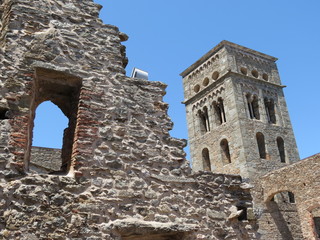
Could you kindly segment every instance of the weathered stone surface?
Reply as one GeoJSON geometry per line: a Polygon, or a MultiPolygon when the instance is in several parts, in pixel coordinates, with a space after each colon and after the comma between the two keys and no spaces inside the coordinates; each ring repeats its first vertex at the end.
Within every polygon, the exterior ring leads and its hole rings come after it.
{"type": "MultiPolygon", "coordinates": [[[[298,160],[296,148],[278,74],[272,57],[229,43],[218,58],[216,54],[202,69],[191,68],[197,75],[186,81],[190,86],[209,73],[216,82],[209,84],[208,79],[200,83],[209,88],[199,93],[202,97],[215,88],[214,94],[194,105],[196,109],[221,95],[230,109],[226,111],[228,123],[217,129],[214,137],[208,135],[191,148],[192,156],[206,156],[201,144],[212,141],[219,144],[223,138],[234,139],[230,142],[232,159],[238,159],[227,167],[217,164],[215,171],[224,169],[223,173],[212,173],[195,160],[193,174],[185,156],[186,140],[172,138],[169,134],[173,124],[167,114],[168,104],[163,102],[166,84],[126,77],[124,68],[128,61],[122,42],[129,38],[114,26],[103,24],[98,17],[101,6],[90,0],[62,0],[50,1],[2,0],[0,10],[0,227],[0,238],[29,240],[44,239],[105,239],[109,240],[150,239],[154,240],[175,239],[179,240],[212,239],[283,239],[292,235],[293,239],[312,238],[310,227],[310,216],[305,211],[311,211],[314,217],[320,217],[317,207],[319,200],[314,191],[319,192],[317,172],[301,182],[292,180],[301,170],[317,169],[319,160],[317,156],[260,177],[265,173],[298,160]],[[53,101],[69,119],[68,127],[64,131],[62,151],[31,147],[36,107],[44,101],[53,101]],[[282,113],[276,117],[284,125],[276,124],[265,128],[267,114],[261,111],[261,122],[249,120],[240,104],[244,91],[256,91],[256,87],[263,89],[261,96],[274,96],[282,113]],[[273,161],[281,157],[274,142],[266,138],[269,145],[265,159],[256,159],[257,150],[252,137],[256,130],[264,131],[269,135],[281,134],[291,148],[287,148],[288,161],[282,163],[273,161]],[[280,195],[281,204],[270,201],[271,197],[280,191],[293,191],[298,202],[292,205],[288,196],[280,195]],[[279,228],[274,219],[282,214],[291,227],[279,228]],[[256,77],[254,71],[248,76],[243,72],[242,65],[249,69],[253,67],[266,74],[256,77]],[[243,182],[240,176],[224,173],[241,174],[246,178],[253,177],[262,181],[243,182]],[[297,215],[306,223],[301,231],[297,215]],[[258,78],[248,85],[246,79],[258,78]],[[248,121],[254,122],[253,128],[248,121]]],[[[192,88],[185,86],[186,100],[192,102],[196,99],[192,88]]],[[[189,120],[195,125],[194,116],[188,115],[189,120]]],[[[190,132],[197,130],[189,125],[190,132]]],[[[217,146],[214,158],[219,155],[217,146]]],[[[196,143],[191,136],[191,144],[196,143]]]]}
{"type": "Polygon", "coordinates": [[[100,7],[91,0],[77,1],[73,0],[49,1],[1,0],[0,71],[0,171],[0,238],[9,239],[151,239],[218,239],[225,235],[230,239],[257,239],[256,222],[227,221],[226,216],[230,214],[229,209],[241,202],[251,202],[251,195],[240,187],[242,181],[239,176],[208,173],[192,174],[183,149],[186,145],[186,140],[172,138],[169,133],[173,125],[167,114],[168,105],[161,100],[165,94],[166,84],[126,77],[124,68],[127,63],[125,48],[121,43],[129,38],[115,27],[103,24],[98,17],[100,7]],[[38,105],[44,101],[53,101],[69,119],[68,127],[64,131],[62,151],[31,148],[35,111],[38,105]]]}

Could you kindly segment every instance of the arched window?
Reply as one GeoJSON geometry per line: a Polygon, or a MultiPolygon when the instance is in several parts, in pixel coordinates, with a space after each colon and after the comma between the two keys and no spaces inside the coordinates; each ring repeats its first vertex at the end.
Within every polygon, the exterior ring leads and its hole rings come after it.
{"type": "Polygon", "coordinates": [[[203,168],[204,171],[211,171],[211,165],[210,161],[209,150],[206,148],[205,147],[202,151],[203,168]]]}
{"type": "Polygon", "coordinates": [[[202,112],[201,110],[198,111],[198,115],[200,123],[200,129],[202,133],[206,133],[206,132],[210,131],[210,127],[208,111],[207,107],[204,107],[202,112]]]}
{"type": "Polygon", "coordinates": [[[277,145],[279,153],[280,159],[281,162],[284,163],[286,162],[286,158],[284,144],[284,140],[280,137],[279,137],[275,140],[277,141],[277,145]]]}
{"type": "Polygon", "coordinates": [[[220,144],[221,149],[222,159],[223,164],[226,164],[231,163],[231,157],[229,147],[228,141],[225,139],[223,139],[220,144]]]}
{"type": "Polygon", "coordinates": [[[49,101],[47,101],[42,103],[37,107],[34,122],[32,145],[31,151],[30,164],[31,169],[38,172],[59,171],[61,167],[62,163],[61,156],[61,149],[63,145],[64,130],[68,127],[68,119],[56,105],[49,101]],[[49,157],[43,157],[44,155],[49,157]]]}
{"type": "MultiPolygon", "coordinates": [[[[60,165],[59,174],[67,174],[69,170],[73,167],[71,159],[74,143],[74,136],[77,123],[77,118],[80,92],[82,85],[82,80],[79,78],[66,73],[42,68],[37,68],[35,73],[33,102],[31,104],[31,108],[30,115],[32,122],[30,122],[28,132],[29,130],[28,148],[25,155],[26,168],[29,170],[32,162],[32,145],[40,145],[38,144],[35,130],[35,139],[32,139],[34,128],[34,124],[36,128],[40,123],[34,122],[34,120],[36,113],[36,108],[43,102],[50,101],[58,107],[68,119],[68,125],[63,131],[63,136],[61,140],[62,146],[60,157],[60,165]]],[[[47,167],[48,172],[56,172],[51,165],[47,167]]],[[[52,128],[55,122],[49,126],[46,128],[52,128]]],[[[50,134],[47,138],[53,138],[50,134]]],[[[52,150],[47,152],[51,154],[52,150]]]]}
{"type": "Polygon", "coordinates": [[[259,106],[259,101],[257,96],[255,95],[252,96],[253,95],[249,94],[250,93],[246,94],[247,103],[249,116],[252,119],[260,119],[259,106]]]}
{"type": "Polygon", "coordinates": [[[256,138],[258,146],[259,154],[260,158],[265,159],[266,159],[266,153],[265,142],[264,135],[262,133],[258,132],[256,135],[256,138]]]}
{"type": "Polygon", "coordinates": [[[222,98],[218,98],[218,100],[213,102],[214,111],[215,113],[216,122],[219,126],[220,125],[225,122],[226,122],[226,117],[224,107],[223,100],[222,98]]]}
{"type": "Polygon", "coordinates": [[[275,109],[274,100],[272,99],[265,98],[264,101],[265,108],[268,122],[274,124],[276,123],[276,118],[275,109]]]}
{"type": "Polygon", "coordinates": [[[207,107],[204,107],[203,109],[203,113],[205,121],[205,126],[206,132],[210,131],[210,125],[208,111],[207,107]]]}
{"type": "Polygon", "coordinates": [[[254,118],[259,120],[260,119],[259,106],[258,97],[255,95],[254,95],[252,100],[252,104],[253,114],[254,118]]]}
{"type": "Polygon", "coordinates": [[[46,101],[37,106],[34,122],[32,145],[33,146],[52,148],[62,148],[63,131],[67,127],[68,123],[68,119],[59,108],[50,101],[46,101]]]}

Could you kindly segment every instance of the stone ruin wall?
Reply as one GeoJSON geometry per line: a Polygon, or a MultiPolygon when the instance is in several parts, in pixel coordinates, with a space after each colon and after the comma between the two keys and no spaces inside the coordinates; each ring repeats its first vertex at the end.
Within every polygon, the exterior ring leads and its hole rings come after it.
{"type": "Polygon", "coordinates": [[[1,4],[0,67],[0,144],[0,237],[6,239],[140,239],[142,235],[150,239],[257,239],[257,225],[252,215],[250,220],[240,219],[242,213],[239,209],[252,207],[251,196],[239,176],[204,173],[192,174],[184,153],[185,141],[170,137],[169,132],[173,125],[167,114],[168,105],[162,101],[166,86],[162,83],[126,77],[124,68],[126,64],[125,47],[120,43],[128,38],[114,26],[103,24],[98,17],[100,6],[89,0],[80,1],[70,0],[59,1],[27,0],[2,0],[1,4]],[[34,113],[37,106],[48,99],[56,104],[69,119],[69,126],[65,131],[61,173],[68,176],[40,174],[30,168],[30,156],[34,113]]]}
{"type": "Polygon", "coordinates": [[[315,218],[320,218],[320,200],[319,196],[320,186],[319,176],[320,158],[320,153],[283,168],[276,170],[265,175],[256,184],[255,192],[260,198],[254,203],[258,207],[265,210],[259,222],[259,228],[265,229],[262,239],[300,239],[313,240],[320,236],[320,225],[317,230],[315,224],[315,218]],[[276,205],[272,198],[277,194],[290,192],[294,193],[295,203],[284,203],[276,205]]]}
{"type": "Polygon", "coordinates": [[[139,233],[154,239],[157,234],[170,234],[174,236],[183,235],[180,239],[256,239],[257,226],[254,221],[239,221],[236,215],[231,216],[232,208],[240,203],[250,205],[250,194],[239,187],[241,181],[239,177],[209,174],[202,174],[194,175],[184,179],[154,176],[139,176],[140,171],[125,172],[118,170],[110,170],[111,174],[103,172],[106,176],[102,176],[92,179],[75,180],[71,178],[65,177],[42,175],[32,175],[10,182],[9,186],[1,188],[2,201],[1,236],[7,239],[136,239],[131,237],[136,236],[140,239],[139,233]]]}

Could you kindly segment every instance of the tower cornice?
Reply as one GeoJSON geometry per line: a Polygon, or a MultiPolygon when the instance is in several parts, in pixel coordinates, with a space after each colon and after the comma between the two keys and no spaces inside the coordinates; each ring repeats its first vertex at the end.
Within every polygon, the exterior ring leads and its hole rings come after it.
{"type": "Polygon", "coordinates": [[[224,40],[217,45],[217,46],[213,48],[204,55],[193,64],[181,73],[180,76],[184,77],[186,76],[209,59],[211,57],[224,47],[231,48],[237,51],[240,51],[261,58],[265,60],[274,62],[278,60],[278,59],[274,57],[248,48],[231,42],[224,40]]]}

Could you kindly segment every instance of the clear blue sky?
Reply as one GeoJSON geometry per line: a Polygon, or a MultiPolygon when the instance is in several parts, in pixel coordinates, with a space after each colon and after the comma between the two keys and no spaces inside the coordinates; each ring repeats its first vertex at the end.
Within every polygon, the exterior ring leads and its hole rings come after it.
{"type": "Polygon", "coordinates": [[[145,0],[94,0],[104,6],[100,15],[104,23],[118,26],[121,31],[129,35],[129,40],[123,44],[127,46],[127,55],[129,59],[129,63],[126,69],[129,76],[133,67],[137,67],[149,72],[149,80],[154,81],[162,81],[168,85],[167,94],[163,100],[170,105],[169,114],[175,125],[170,135],[180,138],[187,138],[187,131],[184,105],[180,104],[183,99],[182,79],[179,74],[222,40],[227,40],[279,58],[278,65],[282,83],[288,86],[284,91],[301,158],[320,152],[320,146],[318,138],[320,134],[320,100],[319,96],[320,78],[318,71],[320,67],[320,0],[301,1],[295,0],[223,0],[163,0],[159,1],[145,0]]]}

